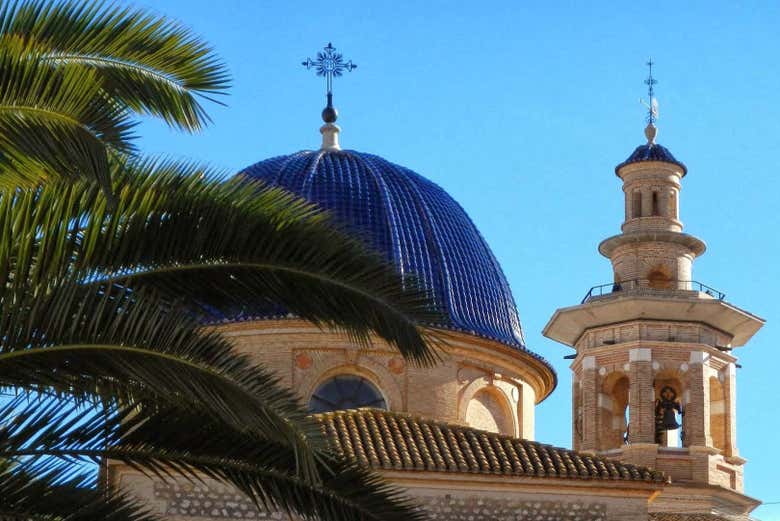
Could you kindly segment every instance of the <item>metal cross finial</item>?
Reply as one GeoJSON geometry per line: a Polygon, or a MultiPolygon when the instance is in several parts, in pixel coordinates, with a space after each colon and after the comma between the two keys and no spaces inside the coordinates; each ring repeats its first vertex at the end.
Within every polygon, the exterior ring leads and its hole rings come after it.
{"type": "MultiPolygon", "coordinates": [[[[317,76],[324,76],[326,80],[326,91],[328,104],[326,110],[331,109],[333,113],[333,121],[325,121],[329,123],[335,121],[335,110],[332,105],[332,90],[333,78],[341,76],[344,71],[350,72],[358,66],[350,60],[345,62],[342,54],[336,52],[336,48],[329,42],[317,55],[316,60],[308,58],[301,64],[308,69],[314,68],[317,76]]],[[[323,115],[324,120],[326,116],[324,110],[323,115]]]]}
{"type": "Polygon", "coordinates": [[[648,104],[647,102],[648,114],[647,119],[649,124],[654,124],[658,116],[658,107],[657,102],[654,97],[654,86],[659,82],[653,78],[652,69],[654,63],[651,58],[650,58],[646,64],[648,67],[649,72],[648,77],[644,82],[648,87],[648,104]]]}

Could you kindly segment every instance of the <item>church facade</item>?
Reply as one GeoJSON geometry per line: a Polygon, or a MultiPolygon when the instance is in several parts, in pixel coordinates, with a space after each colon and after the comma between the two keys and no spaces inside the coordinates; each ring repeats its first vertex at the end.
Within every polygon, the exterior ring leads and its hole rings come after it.
{"type": "MultiPolygon", "coordinates": [[[[602,242],[598,250],[612,262],[613,276],[609,284],[592,289],[580,304],[557,310],[543,330],[545,336],[572,347],[572,450],[534,442],[535,407],[554,390],[558,381],[552,365],[526,347],[516,307],[501,267],[465,211],[443,189],[412,171],[374,155],[340,149],[334,113],[324,116],[322,148],[268,159],[246,168],[240,175],[282,187],[326,208],[334,218],[393,262],[402,273],[414,273],[446,312],[447,323],[431,325],[447,331],[448,344],[441,363],[429,368],[410,367],[399,354],[378,340],[369,348],[358,348],[344,334],[323,330],[278,310],[217,320],[209,325],[233,339],[239,350],[275,372],[314,412],[333,448],[407,490],[433,520],[485,521],[490,520],[606,520],[647,521],[746,519],[759,502],[744,495],[743,466],[736,443],[736,359],[732,349],[743,346],[764,322],[759,318],[727,302],[722,294],[692,279],[693,260],[705,250],[704,242],[683,232],[679,214],[681,185],[687,170],[667,149],[655,142],[656,129],[651,121],[646,130],[647,141],[615,169],[623,184],[626,214],[621,233],[602,242]]],[[[284,519],[280,513],[258,511],[236,491],[219,483],[159,482],[113,462],[108,469],[110,481],[147,502],[169,520],[284,519]]]]}

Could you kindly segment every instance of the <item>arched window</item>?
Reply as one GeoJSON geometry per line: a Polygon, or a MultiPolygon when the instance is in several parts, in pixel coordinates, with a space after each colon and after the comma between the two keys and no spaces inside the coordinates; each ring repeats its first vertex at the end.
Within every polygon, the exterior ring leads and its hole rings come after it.
{"type": "Polygon", "coordinates": [[[316,388],[309,402],[309,410],[313,413],[318,413],[364,407],[369,407],[381,409],[387,409],[386,401],[377,388],[369,381],[362,377],[354,375],[339,375],[326,380],[316,388]]]}

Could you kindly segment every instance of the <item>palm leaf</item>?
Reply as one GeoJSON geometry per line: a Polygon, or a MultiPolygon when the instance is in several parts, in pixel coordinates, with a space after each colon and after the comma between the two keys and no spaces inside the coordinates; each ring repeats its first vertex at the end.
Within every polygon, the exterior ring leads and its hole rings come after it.
{"type": "Polygon", "coordinates": [[[0,430],[0,454],[16,461],[24,461],[19,466],[27,473],[42,469],[59,468],[74,461],[87,462],[105,458],[128,465],[160,480],[186,479],[200,483],[207,478],[232,483],[261,509],[280,510],[329,521],[347,520],[414,521],[423,517],[413,504],[402,498],[400,490],[383,484],[377,476],[325,453],[318,468],[319,481],[311,482],[288,472],[295,464],[295,453],[288,447],[256,436],[249,432],[240,432],[209,417],[168,407],[160,409],[154,404],[152,414],[144,407],[124,407],[106,414],[78,407],[63,407],[61,403],[44,400],[20,408],[18,399],[10,408],[17,408],[12,425],[0,430]]]}
{"type": "Polygon", "coordinates": [[[31,0],[6,6],[0,13],[0,34],[21,35],[45,54],[47,61],[57,67],[88,68],[98,73],[108,98],[140,113],[155,116],[180,129],[191,131],[200,129],[209,119],[198,98],[214,100],[214,95],[224,94],[229,82],[225,67],[210,47],[188,29],[175,21],[137,9],[96,2],[31,0]]]}
{"type": "Polygon", "coordinates": [[[64,477],[66,466],[61,465],[57,467],[50,464],[32,469],[34,474],[15,467],[8,462],[0,460],[0,519],[7,521],[91,521],[99,519],[103,521],[159,521],[158,517],[152,514],[134,500],[122,494],[109,490],[98,490],[84,486],[89,481],[88,476],[64,477]]]}
{"type": "Polygon", "coordinates": [[[116,209],[108,209],[98,190],[86,184],[53,184],[37,191],[0,195],[0,233],[13,239],[12,246],[0,252],[0,281],[9,281],[9,290],[17,294],[35,292],[63,277],[77,277],[100,284],[112,283],[136,289],[151,289],[186,306],[203,318],[262,315],[280,307],[316,324],[345,330],[357,341],[367,344],[374,332],[415,362],[430,363],[436,354],[431,349],[440,339],[423,325],[442,322],[440,315],[410,277],[402,278],[393,267],[332,226],[326,216],[308,204],[282,191],[235,179],[225,182],[204,167],[167,161],[138,161],[121,164],[113,174],[116,185],[116,209]]]}
{"type": "Polygon", "coordinates": [[[34,185],[45,179],[73,179],[85,177],[97,181],[106,189],[110,188],[108,153],[127,153],[133,150],[130,144],[132,124],[121,106],[106,102],[98,75],[95,71],[57,68],[52,68],[42,63],[40,54],[17,38],[0,35],[0,186],[11,189],[19,186],[34,185]]]}
{"type": "Polygon", "coordinates": [[[130,403],[151,397],[162,404],[174,404],[182,408],[205,411],[236,429],[252,431],[263,437],[291,446],[297,457],[295,472],[310,476],[317,444],[317,428],[305,416],[291,392],[279,386],[275,377],[251,364],[247,358],[234,352],[227,341],[215,333],[202,330],[192,317],[167,306],[158,299],[140,292],[104,289],[100,292],[73,282],[53,289],[45,295],[3,299],[0,303],[0,386],[76,398],[80,402],[103,398],[130,403]]]}

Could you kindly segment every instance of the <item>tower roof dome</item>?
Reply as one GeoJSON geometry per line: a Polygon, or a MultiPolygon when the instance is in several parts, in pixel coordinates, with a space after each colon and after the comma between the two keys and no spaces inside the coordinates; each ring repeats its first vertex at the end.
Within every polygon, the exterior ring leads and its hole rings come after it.
{"type": "Polygon", "coordinates": [[[669,150],[665,147],[652,141],[643,145],[638,146],[626,160],[616,166],[615,170],[616,174],[623,167],[630,164],[647,161],[657,161],[671,163],[679,166],[682,170],[683,177],[687,172],[687,167],[681,162],[677,160],[669,150]]]}
{"type": "Polygon", "coordinates": [[[314,151],[305,151],[264,160],[248,167],[238,174],[286,189],[329,211],[340,224],[388,258],[400,272],[413,274],[432,294],[438,306],[444,310],[447,323],[435,325],[488,338],[518,349],[526,350],[522,328],[509,286],[500,266],[486,242],[462,207],[439,186],[410,170],[372,154],[330,148],[314,151]]]}

